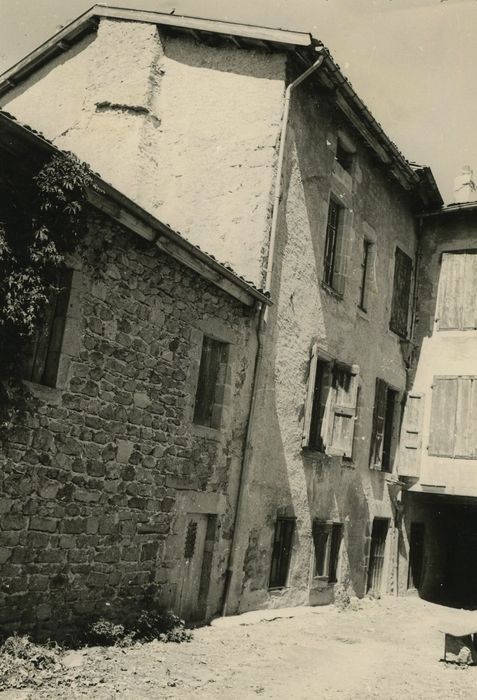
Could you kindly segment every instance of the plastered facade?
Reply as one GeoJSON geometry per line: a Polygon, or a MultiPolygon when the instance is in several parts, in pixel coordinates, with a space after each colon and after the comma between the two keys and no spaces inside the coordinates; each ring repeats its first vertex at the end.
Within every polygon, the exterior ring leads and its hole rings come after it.
{"type": "Polygon", "coordinates": [[[72,151],[88,163],[107,181],[183,235],[256,284],[262,284],[262,265],[267,252],[272,188],[284,93],[285,59],[284,54],[197,45],[193,39],[165,37],[155,25],[102,19],[96,35],[88,37],[10,93],[2,106],[19,119],[41,131],[61,149],[72,151]]]}
{"type": "Polygon", "coordinates": [[[360,596],[365,592],[371,525],[374,517],[389,518],[390,524],[386,545],[386,563],[382,593],[390,591],[397,543],[394,525],[396,490],[390,474],[368,469],[376,376],[383,379],[402,393],[406,387],[406,371],[399,338],[389,329],[395,249],[397,245],[414,260],[417,241],[412,209],[402,192],[373,161],[348,129],[347,134],[356,147],[352,176],[335,163],[337,133],[347,127],[326,96],[306,83],[294,93],[287,149],[284,192],[280,214],[271,311],[264,353],[266,364],[253,438],[253,453],[246,490],[246,521],[248,525],[240,544],[243,565],[234,572],[233,596],[238,609],[332,602],[336,586],[313,580],[312,519],[335,520],[345,524],[338,580],[360,596]],[[333,358],[360,368],[360,396],[352,462],[302,450],[301,441],[311,346],[314,341],[333,358]],[[346,233],[348,237],[346,285],[342,299],[322,286],[325,234],[330,193],[344,203],[346,233]],[[296,516],[296,530],[287,587],[277,591],[268,591],[271,546],[276,515],[296,516]],[[375,245],[367,314],[357,309],[363,235],[375,245]]]}
{"type": "Polygon", "coordinates": [[[0,619],[2,634],[17,629],[44,636],[63,634],[104,615],[125,620],[136,615],[142,606],[154,601],[180,612],[180,585],[184,560],[184,537],[191,514],[207,517],[214,525],[208,544],[208,594],[203,601],[202,618],[217,614],[221,606],[249,407],[256,348],[255,312],[127,230],[92,209],[89,219],[88,257],[69,261],[75,270],[56,388],[29,383],[33,412],[11,434],[0,456],[0,562],[1,566],[0,619]],[[221,428],[205,432],[193,423],[193,409],[203,333],[230,343],[225,384],[224,414],[221,428]],[[99,271],[94,267],[104,243],[99,271]]]}

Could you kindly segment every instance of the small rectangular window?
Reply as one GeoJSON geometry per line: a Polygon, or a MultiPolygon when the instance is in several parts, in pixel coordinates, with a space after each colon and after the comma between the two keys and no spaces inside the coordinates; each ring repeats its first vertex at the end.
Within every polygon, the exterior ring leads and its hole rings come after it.
{"type": "Polygon", "coordinates": [[[203,339],[194,411],[194,424],[215,428],[220,428],[222,400],[226,378],[228,351],[228,344],[221,342],[205,335],[203,339]]]}
{"type": "Polygon", "coordinates": [[[285,587],[287,583],[293,540],[293,535],[295,527],[295,518],[278,517],[276,522],[274,536],[269,587],[274,588],[285,587]]]}
{"type": "Polygon", "coordinates": [[[324,273],[323,280],[325,284],[342,294],[340,279],[340,275],[341,271],[338,263],[342,263],[339,252],[342,242],[342,229],[343,207],[337,203],[334,199],[330,199],[328,213],[325,244],[324,263],[324,273]]]}
{"type": "Polygon", "coordinates": [[[342,523],[330,523],[317,520],[314,520],[312,532],[315,556],[315,561],[314,576],[327,579],[329,583],[333,583],[337,581],[337,574],[342,537],[342,523]]]}
{"type": "Polygon", "coordinates": [[[42,324],[32,339],[24,370],[24,378],[36,383],[52,387],[56,386],[57,375],[70,296],[73,270],[64,270],[59,274],[57,290],[52,295],[49,303],[45,309],[42,324]]]}
{"type": "Polygon", "coordinates": [[[367,311],[368,292],[369,274],[369,268],[372,243],[364,238],[363,243],[361,266],[360,282],[358,306],[362,311],[367,311]]]}
{"type": "Polygon", "coordinates": [[[378,378],[376,382],[375,398],[373,420],[373,431],[371,441],[371,457],[370,464],[371,468],[389,472],[393,469],[395,447],[396,447],[395,433],[396,429],[398,392],[391,388],[382,380],[378,378]]]}
{"type": "Polygon", "coordinates": [[[396,247],[392,302],[390,325],[390,329],[398,335],[404,338],[408,336],[408,321],[411,291],[412,265],[412,259],[400,249],[396,247]]]}
{"type": "Polygon", "coordinates": [[[353,158],[354,154],[350,151],[346,149],[341,140],[342,139],[338,139],[336,153],[335,158],[338,164],[346,171],[351,174],[353,162],[353,158]]]}

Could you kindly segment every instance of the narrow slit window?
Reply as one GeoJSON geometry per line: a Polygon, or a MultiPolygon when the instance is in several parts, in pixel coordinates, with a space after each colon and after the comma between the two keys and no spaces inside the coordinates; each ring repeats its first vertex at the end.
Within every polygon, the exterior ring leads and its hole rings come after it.
{"type": "Polygon", "coordinates": [[[362,311],[366,312],[368,304],[369,269],[372,243],[364,238],[363,245],[361,267],[361,271],[358,306],[362,311]]]}
{"type": "Polygon", "coordinates": [[[223,395],[226,381],[228,352],[228,344],[204,335],[202,346],[201,356],[196,394],[193,420],[195,424],[213,428],[220,428],[223,395]]]}

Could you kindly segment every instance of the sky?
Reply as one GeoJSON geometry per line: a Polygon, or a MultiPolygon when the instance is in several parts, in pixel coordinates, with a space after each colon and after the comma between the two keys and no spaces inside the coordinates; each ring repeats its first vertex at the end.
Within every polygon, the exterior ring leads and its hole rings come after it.
{"type": "MultiPolygon", "coordinates": [[[[477,171],[477,0],[112,0],[111,5],[174,13],[312,32],[328,47],[344,73],[390,137],[410,161],[431,166],[445,201],[452,201],[453,179],[467,163],[477,171]]],[[[0,0],[0,72],[4,71],[93,4],[93,0],[0,0]]]]}

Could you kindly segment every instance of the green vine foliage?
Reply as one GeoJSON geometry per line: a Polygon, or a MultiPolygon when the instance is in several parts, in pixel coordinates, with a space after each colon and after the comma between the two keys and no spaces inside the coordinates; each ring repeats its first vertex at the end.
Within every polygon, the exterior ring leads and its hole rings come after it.
{"type": "Polygon", "coordinates": [[[27,408],[27,397],[22,382],[23,365],[34,335],[41,324],[46,306],[57,291],[58,277],[67,257],[80,249],[87,230],[85,205],[88,187],[94,186],[93,176],[87,165],[81,162],[72,153],[56,154],[33,177],[11,170],[3,180],[0,195],[0,430],[3,435],[27,408]]]}

